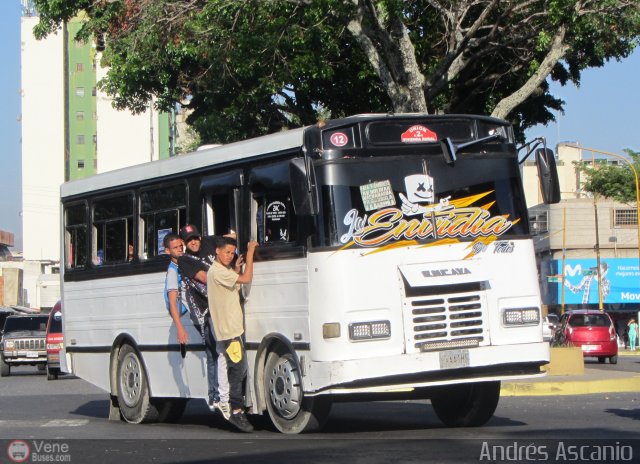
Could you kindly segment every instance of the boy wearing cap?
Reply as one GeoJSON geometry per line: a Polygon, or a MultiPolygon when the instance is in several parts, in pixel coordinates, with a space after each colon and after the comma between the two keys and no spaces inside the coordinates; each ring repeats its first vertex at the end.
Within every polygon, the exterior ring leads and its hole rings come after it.
{"type": "Polygon", "coordinates": [[[242,337],[244,330],[244,319],[239,294],[240,284],[247,284],[252,281],[253,273],[253,262],[255,249],[259,244],[255,241],[250,241],[247,246],[246,265],[243,272],[239,273],[232,265],[236,250],[236,241],[228,237],[222,237],[217,240],[215,252],[216,257],[207,274],[207,281],[209,305],[219,352],[223,350],[227,363],[227,369],[230,392],[231,415],[229,421],[243,432],[250,432],[254,429],[247,419],[244,410],[244,396],[243,387],[247,373],[246,357],[242,337]]]}
{"type": "Polygon", "coordinates": [[[223,354],[216,352],[216,345],[210,322],[207,294],[206,275],[215,255],[215,242],[217,236],[201,237],[200,233],[195,225],[189,224],[182,228],[179,233],[185,245],[185,253],[178,260],[178,267],[187,287],[186,298],[192,320],[195,326],[200,330],[205,348],[207,363],[208,391],[208,405],[211,411],[220,410],[225,419],[229,419],[230,412],[229,401],[229,385],[227,377],[226,359],[223,354]]]}

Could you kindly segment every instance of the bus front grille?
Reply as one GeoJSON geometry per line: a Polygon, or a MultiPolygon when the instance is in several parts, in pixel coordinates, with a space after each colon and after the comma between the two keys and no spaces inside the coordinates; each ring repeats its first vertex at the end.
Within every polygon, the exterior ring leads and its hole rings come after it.
{"type": "Polygon", "coordinates": [[[405,307],[407,322],[407,327],[412,333],[410,340],[416,350],[426,351],[478,346],[485,340],[485,324],[484,320],[485,308],[484,300],[480,292],[439,294],[438,296],[431,294],[416,295],[413,291],[414,296],[405,298],[405,307]]]}

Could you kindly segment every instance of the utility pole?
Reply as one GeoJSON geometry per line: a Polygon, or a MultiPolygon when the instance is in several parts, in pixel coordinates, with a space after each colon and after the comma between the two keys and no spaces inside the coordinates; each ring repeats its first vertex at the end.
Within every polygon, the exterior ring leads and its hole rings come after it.
{"type": "Polygon", "coordinates": [[[598,285],[598,296],[599,310],[603,312],[603,308],[602,285],[601,286],[602,275],[600,265],[600,256],[599,239],[598,216],[597,207],[596,196],[595,194],[593,202],[594,206],[595,222],[596,252],[596,256],[597,264],[596,262],[598,285]]]}
{"type": "Polygon", "coordinates": [[[563,224],[562,259],[562,265],[560,274],[561,276],[561,316],[565,311],[565,272],[566,250],[566,206],[563,209],[563,224]]]}

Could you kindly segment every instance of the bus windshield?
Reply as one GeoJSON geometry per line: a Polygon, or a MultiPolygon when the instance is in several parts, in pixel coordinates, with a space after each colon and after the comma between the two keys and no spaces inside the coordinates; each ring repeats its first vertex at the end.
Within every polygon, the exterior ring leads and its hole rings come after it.
{"type": "Polygon", "coordinates": [[[382,246],[403,241],[421,242],[446,239],[472,241],[480,237],[510,237],[529,234],[525,202],[515,156],[501,154],[493,156],[468,155],[459,157],[453,167],[446,164],[440,156],[391,156],[360,158],[344,158],[321,163],[317,170],[321,192],[320,196],[323,210],[322,239],[324,246],[342,246],[350,244],[367,247],[382,246]]]}

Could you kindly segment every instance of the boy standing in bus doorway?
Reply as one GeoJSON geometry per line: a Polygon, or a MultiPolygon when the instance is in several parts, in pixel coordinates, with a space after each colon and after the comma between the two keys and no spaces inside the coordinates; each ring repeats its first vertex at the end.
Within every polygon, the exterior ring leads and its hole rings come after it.
{"type": "Polygon", "coordinates": [[[183,253],[183,241],[177,234],[167,234],[164,238],[163,243],[165,248],[165,252],[170,255],[170,263],[168,267],[165,282],[165,300],[171,317],[176,327],[178,343],[183,346],[187,344],[188,340],[188,336],[180,317],[186,313],[186,308],[183,303],[184,297],[182,291],[178,266],[178,259],[183,253]]]}
{"type": "Polygon", "coordinates": [[[229,421],[243,432],[252,432],[253,428],[246,417],[244,410],[244,395],[243,388],[247,373],[246,355],[242,338],[244,331],[244,321],[243,312],[240,302],[240,284],[247,284],[252,282],[254,253],[258,243],[250,240],[247,247],[246,264],[244,271],[238,274],[232,266],[236,250],[236,241],[228,237],[222,237],[216,242],[215,259],[207,274],[209,306],[219,351],[223,350],[227,361],[227,369],[230,388],[230,400],[232,412],[229,421]]]}
{"type": "Polygon", "coordinates": [[[180,229],[180,235],[185,245],[185,252],[178,260],[178,267],[186,286],[186,300],[193,323],[200,331],[205,348],[207,363],[208,397],[208,406],[211,411],[218,409],[227,420],[230,416],[229,395],[229,383],[227,379],[226,357],[216,351],[216,344],[210,321],[206,281],[207,272],[215,256],[215,244],[216,236],[202,238],[196,226],[190,224],[180,229]]]}

